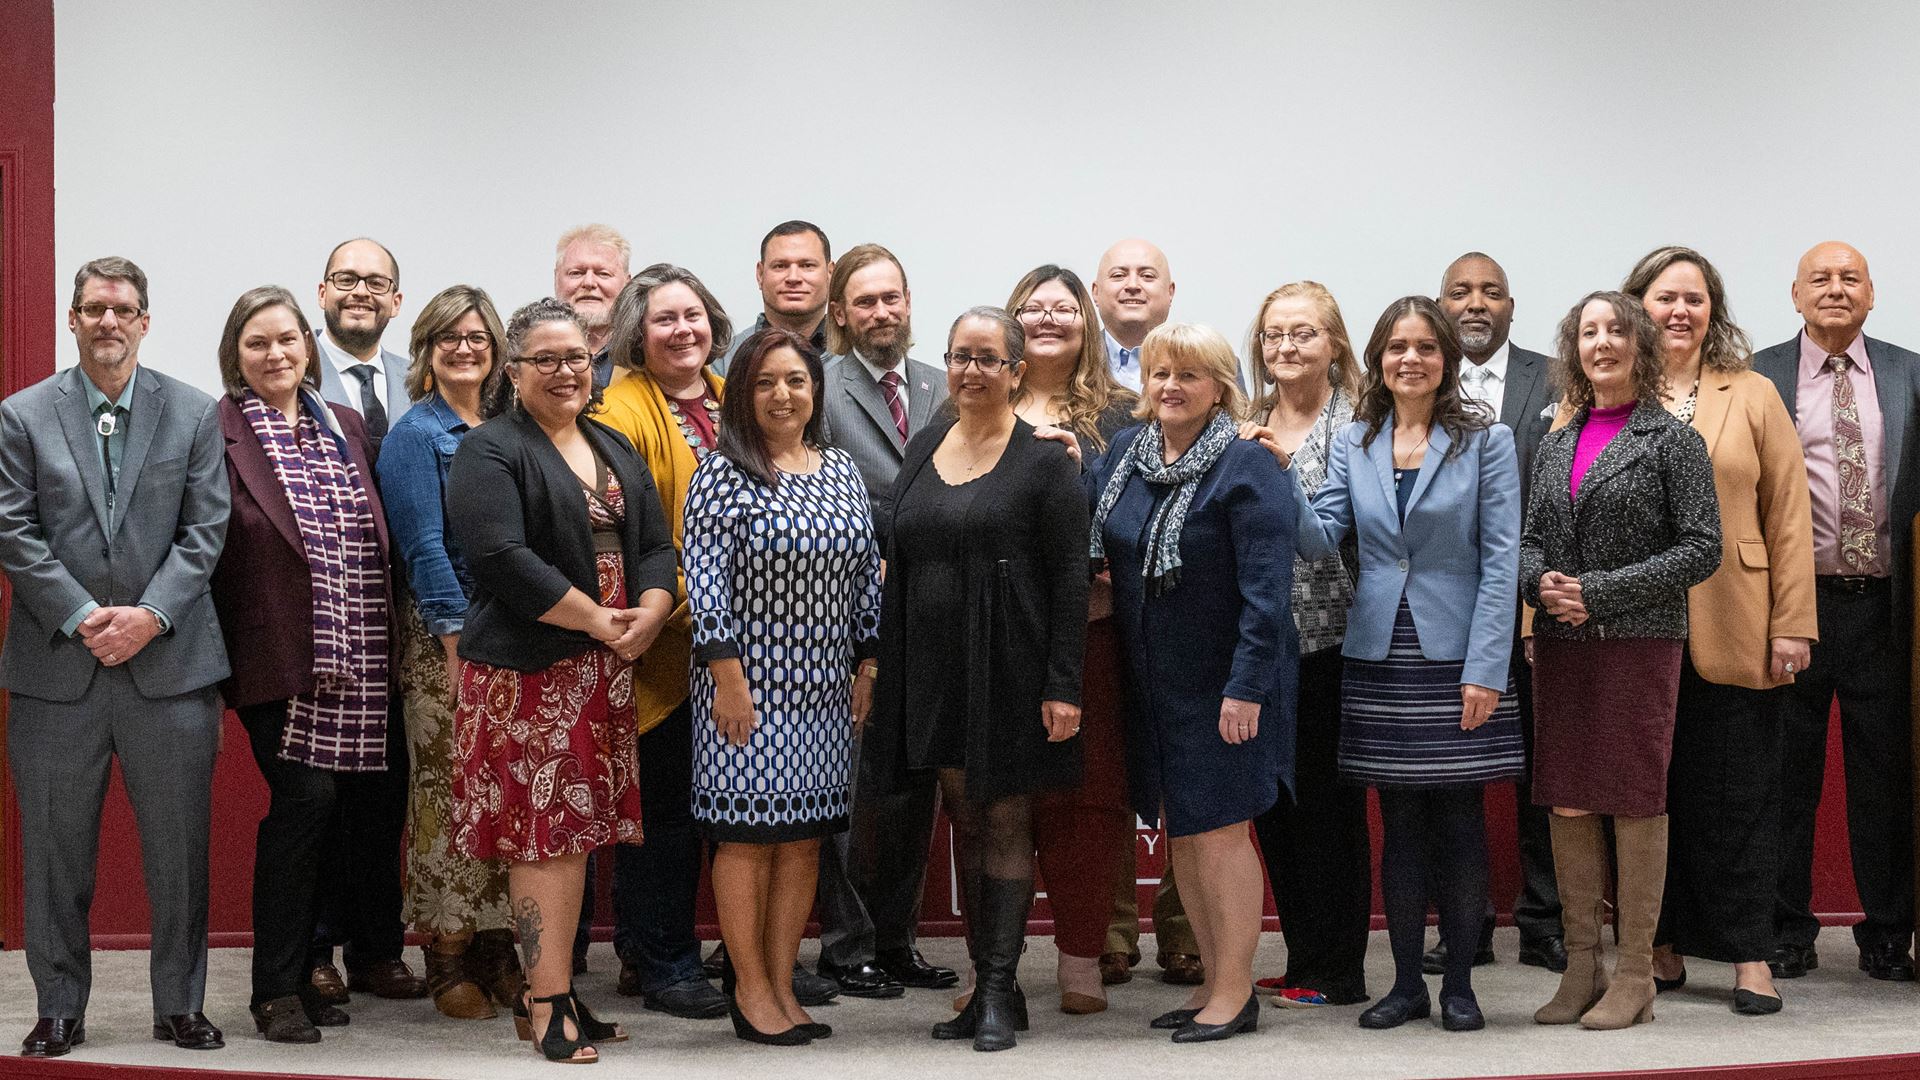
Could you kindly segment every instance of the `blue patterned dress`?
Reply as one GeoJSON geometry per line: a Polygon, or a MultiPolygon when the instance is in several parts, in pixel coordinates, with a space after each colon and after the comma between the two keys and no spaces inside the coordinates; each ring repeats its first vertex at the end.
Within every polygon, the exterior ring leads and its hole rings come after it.
{"type": "Polygon", "coordinates": [[[875,654],[881,605],[880,560],[864,482],[851,457],[827,448],[821,468],[811,475],[780,474],[778,488],[764,486],[720,453],[708,456],[694,472],[686,501],[683,560],[693,625],[692,715],[694,760],[693,815],[712,839],[730,842],[776,843],[822,836],[845,828],[850,803],[852,751],[851,690],[855,660],[875,654]],[[719,734],[711,718],[716,684],[707,664],[725,657],[740,658],[759,721],[745,746],[731,746],[719,734]]]}

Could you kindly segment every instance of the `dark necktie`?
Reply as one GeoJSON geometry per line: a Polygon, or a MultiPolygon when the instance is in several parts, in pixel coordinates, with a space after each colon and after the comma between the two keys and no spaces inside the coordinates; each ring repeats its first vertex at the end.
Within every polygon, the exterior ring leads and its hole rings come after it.
{"type": "Polygon", "coordinates": [[[883,374],[880,380],[885,400],[895,425],[904,441],[908,436],[908,427],[907,414],[898,392],[903,380],[897,371],[889,370],[883,374]]]}
{"type": "Polygon", "coordinates": [[[378,443],[387,432],[388,421],[386,412],[376,392],[374,380],[381,375],[372,365],[363,363],[352,366],[347,370],[360,381],[360,393],[361,411],[372,441],[378,443]]]}
{"type": "Polygon", "coordinates": [[[1840,557],[1848,573],[1864,574],[1876,558],[1876,537],[1863,433],[1850,374],[1851,359],[1841,354],[1828,357],[1828,365],[1833,370],[1832,408],[1833,442],[1838,476],[1840,557]]]}

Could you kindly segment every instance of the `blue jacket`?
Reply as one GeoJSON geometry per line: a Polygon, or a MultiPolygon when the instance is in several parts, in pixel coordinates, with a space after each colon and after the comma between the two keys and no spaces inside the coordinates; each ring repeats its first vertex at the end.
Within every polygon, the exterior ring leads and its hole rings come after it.
{"type": "Polygon", "coordinates": [[[1332,553],[1351,530],[1357,536],[1360,568],[1342,652],[1346,657],[1379,662],[1387,657],[1401,596],[1406,595],[1425,658],[1464,662],[1462,681],[1505,692],[1517,606],[1518,544],[1521,523],[1520,482],[1512,430],[1497,424],[1473,433],[1453,457],[1451,436],[1436,424],[1402,523],[1396,496],[1392,450],[1393,416],[1389,414],[1370,447],[1362,446],[1366,424],[1353,422],[1332,441],[1325,481],[1310,500],[1295,486],[1299,507],[1297,545],[1302,556],[1318,559],[1332,553]]]}
{"type": "Polygon", "coordinates": [[[446,528],[446,494],[448,469],[468,427],[436,391],[407,410],[391,427],[380,448],[376,470],[394,550],[428,631],[436,636],[460,633],[474,586],[464,558],[446,528]]]}

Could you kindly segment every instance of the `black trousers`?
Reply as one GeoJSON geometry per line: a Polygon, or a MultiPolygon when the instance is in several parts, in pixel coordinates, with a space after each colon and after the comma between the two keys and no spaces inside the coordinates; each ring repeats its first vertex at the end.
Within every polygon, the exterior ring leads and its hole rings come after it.
{"type": "Polygon", "coordinates": [[[351,969],[400,958],[404,947],[402,848],[408,802],[410,769],[401,696],[396,694],[391,698],[387,745],[388,767],[383,773],[365,774],[352,799],[336,801],[317,884],[316,917],[311,963],[330,962],[333,946],[344,946],[343,961],[351,969]]]}
{"type": "Polygon", "coordinates": [[[1297,715],[1294,799],[1283,798],[1254,822],[1287,949],[1286,985],[1317,989],[1337,999],[1365,998],[1364,960],[1369,937],[1372,874],[1365,787],[1340,782],[1337,763],[1340,720],[1340,692],[1343,664],[1339,644],[1309,654],[1301,658],[1297,715]]]}
{"type": "Polygon", "coordinates": [[[614,946],[622,962],[636,967],[643,992],[653,992],[703,977],[694,915],[703,860],[703,845],[692,818],[692,714],[690,702],[684,702],[655,727],[639,737],[636,748],[645,844],[615,844],[613,900],[615,917],[614,946]]]}
{"type": "MultiPolygon", "coordinates": [[[[309,953],[317,920],[317,889],[335,832],[336,812],[344,809],[355,827],[366,824],[362,818],[382,806],[391,773],[339,773],[281,759],[278,755],[287,713],[287,702],[279,701],[236,710],[248,734],[253,755],[270,792],[269,810],[258,826],[252,895],[253,945],[252,966],[252,1005],[308,991],[309,953]]],[[[400,839],[396,830],[383,842],[393,850],[392,906],[383,910],[398,928],[399,890],[397,867],[400,839]]],[[[402,779],[407,775],[404,757],[397,768],[402,779]]]]}
{"type": "Polygon", "coordinates": [[[1811,945],[1819,927],[1810,907],[1815,815],[1822,794],[1829,713],[1836,696],[1840,705],[1851,862],[1865,917],[1853,930],[1861,948],[1912,939],[1915,916],[1910,655],[1894,632],[1894,590],[1889,579],[1873,579],[1861,590],[1824,577],[1817,579],[1817,616],[1822,640],[1813,645],[1810,666],[1790,688],[1784,747],[1779,871],[1774,910],[1775,939],[1782,944],[1811,945]]]}
{"type": "Polygon", "coordinates": [[[1761,690],[1709,682],[1701,677],[1683,653],[1667,791],[1668,865],[1657,943],[1671,945],[1679,954],[1728,963],[1766,961],[1774,947],[1772,899],[1778,876],[1781,759],[1787,703],[1784,689],[1761,690]]]}

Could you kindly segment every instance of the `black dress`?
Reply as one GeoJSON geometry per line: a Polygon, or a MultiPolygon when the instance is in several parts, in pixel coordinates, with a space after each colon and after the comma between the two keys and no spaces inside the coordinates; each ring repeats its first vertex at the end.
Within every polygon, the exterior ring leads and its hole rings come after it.
{"type": "MultiPolygon", "coordinates": [[[[912,561],[912,575],[905,580],[906,607],[912,614],[903,627],[908,658],[958,657],[962,652],[966,621],[965,588],[967,551],[967,519],[981,485],[992,473],[957,486],[948,484],[933,467],[927,467],[912,491],[912,498],[898,510],[894,526],[902,557],[912,561]]],[[[905,684],[908,768],[964,768],[966,761],[966,703],[964,694],[943,678],[915,678],[905,684]]]]}

